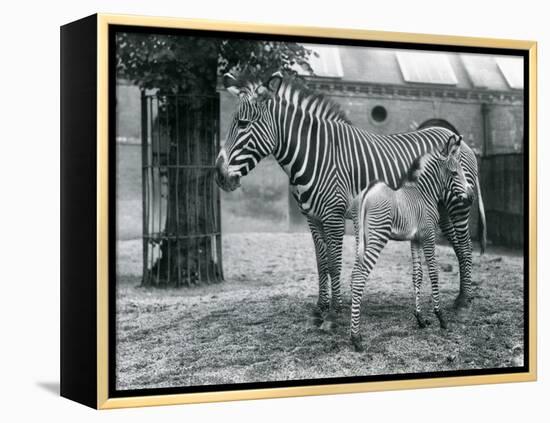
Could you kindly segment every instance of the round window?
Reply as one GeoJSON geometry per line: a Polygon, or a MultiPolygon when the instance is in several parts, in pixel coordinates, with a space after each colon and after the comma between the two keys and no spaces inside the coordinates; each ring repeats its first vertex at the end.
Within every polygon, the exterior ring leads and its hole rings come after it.
{"type": "Polygon", "coordinates": [[[380,105],[378,105],[373,108],[371,112],[371,116],[373,120],[380,123],[385,121],[387,117],[387,112],[386,108],[380,105]]]}

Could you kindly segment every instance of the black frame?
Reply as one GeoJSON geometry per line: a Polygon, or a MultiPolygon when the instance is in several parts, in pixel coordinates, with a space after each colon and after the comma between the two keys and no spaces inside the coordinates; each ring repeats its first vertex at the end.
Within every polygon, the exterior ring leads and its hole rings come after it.
{"type": "Polygon", "coordinates": [[[61,27],[61,96],[61,171],[60,175],[61,195],[61,252],[60,256],[61,282],[60,312],[61,320],[60,349],[61,395],[91,407],[96,407],[97,385],[97,304],[96,291],[97,271],[96,267],[97,219],[96,195],[97,189],[97,129],[96,125],[97,113],[97,16],[94,15],[61,27]]]}

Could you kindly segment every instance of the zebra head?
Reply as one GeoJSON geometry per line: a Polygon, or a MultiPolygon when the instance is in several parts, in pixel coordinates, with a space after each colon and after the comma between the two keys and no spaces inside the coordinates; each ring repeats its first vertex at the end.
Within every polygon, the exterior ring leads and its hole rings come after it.
{"type": "Polygon", "coordinates": [[[461,202],[468,205],[472,203],[474,199],[474,193],[472,188],[466,179],[460,160],[461,152],[462,136],[453,134],[449,138],[440,151],[439,158],[442,164],[441,168],[444,185],[445,190],[449,192],[461,202]]]}
{"type": "Polygon", "coordinates": [[[238,106],[231,123],[225,145],[221,150],[216,161],[216,181],[219,187],[226,191],[232,191],[240,186],[240,178],[247,174],[265,157],[272,153],[276,145],[276,127],[273,115],[270,111],[269,107],[282,82],[282,74],[278,72],[271,76],[267,83],[249,82],[242,83],[230,74],[225,74],[222,80],[227,91],[238,97],[238,106]]]}

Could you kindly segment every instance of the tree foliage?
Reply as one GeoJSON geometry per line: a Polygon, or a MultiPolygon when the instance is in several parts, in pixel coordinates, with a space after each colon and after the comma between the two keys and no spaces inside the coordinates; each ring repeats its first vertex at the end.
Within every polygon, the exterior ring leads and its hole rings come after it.
{"type": "Polygon", "coordinates": [[[276,71],[295,75],[300,67],[311,74],[312,70],[308,62],[312,51],[300,44],[291,42],[262,41],[241,39],[224,39],[200,36],[167,35],[132,33],[118,33],[116,39],[116,64],[117,76],[129,80],[143,89],[158,89],[161,94],[178,93],[210,93],[215,90],[218,76],[230,72],[264,79],[276,71]]]}

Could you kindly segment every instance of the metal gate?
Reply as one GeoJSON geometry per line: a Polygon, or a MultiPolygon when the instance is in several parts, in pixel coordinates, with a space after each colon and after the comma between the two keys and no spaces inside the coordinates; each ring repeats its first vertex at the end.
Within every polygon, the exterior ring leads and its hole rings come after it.
{"type": "Polygon", "coordinates": [[[214,181],[215,159],[219,149],[219,96],[195,96],[173,95],[169,96],[147,95],[143,92],[141,100],[142,132],[143,250],[143,286],[191,286],[197,284],[223,281],[221,242],[220,196],[214,181]]]}

